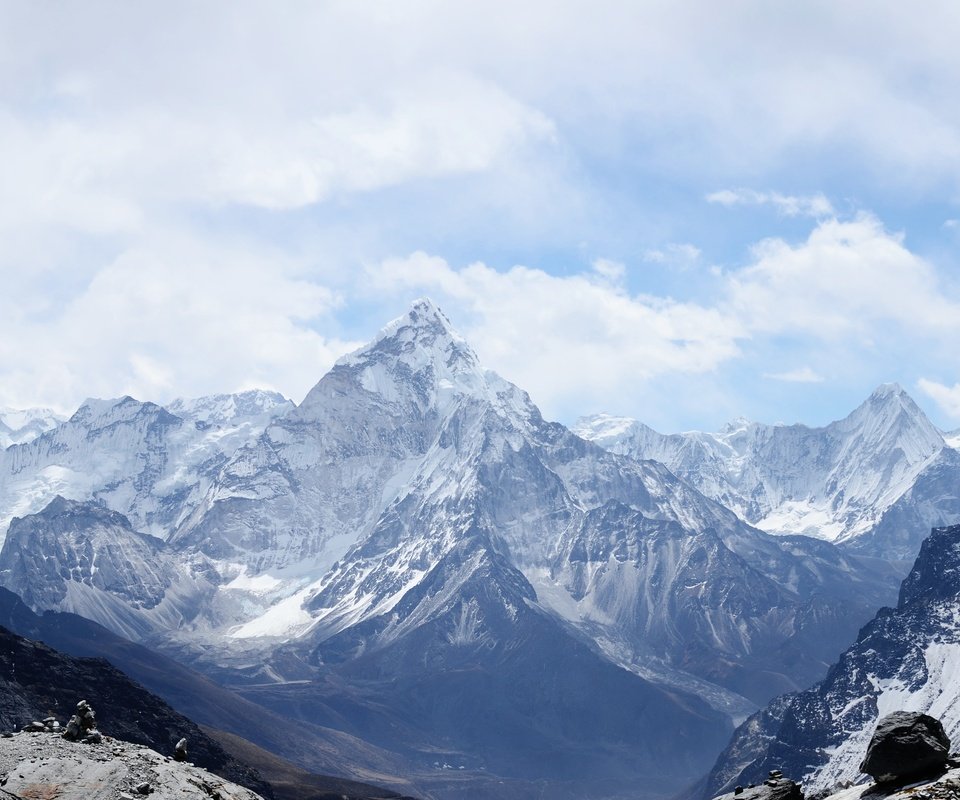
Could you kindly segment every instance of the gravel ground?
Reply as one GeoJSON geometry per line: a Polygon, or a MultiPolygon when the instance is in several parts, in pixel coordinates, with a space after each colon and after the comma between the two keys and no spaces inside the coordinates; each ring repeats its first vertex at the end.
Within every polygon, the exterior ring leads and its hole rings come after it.
{"type": "Polygon", "coordinates": [[[56,733],[34,733],[20,732],[9,738],[0,738],[0,798],[14,797],[29,800],[162,800],[177,798],[208,798],[212,800],[262,800],[259,795],[190,764],[177,762],[150,749],[104,736],[102,742],[95,744],[69,742],[56,733]]]}

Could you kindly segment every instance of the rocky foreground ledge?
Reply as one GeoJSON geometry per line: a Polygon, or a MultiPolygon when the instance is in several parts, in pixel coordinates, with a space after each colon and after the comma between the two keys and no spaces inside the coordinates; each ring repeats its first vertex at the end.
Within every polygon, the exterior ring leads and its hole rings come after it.
{"type": "Polygon", "coordinates": [[[166,757],[147,747],[126,742],[104,735],[99,742],[73,742],[51,732],[21,732],[6,738],[0,738],[0,798],[22,798],[26,800],[146,800],[166,800],[196,798],[215,800],[262,800],[260,795],[193,765],[166,757]]]}
{"type": "Polygon", "coordinates": [[[960,768],[952,768],[936,779],[920,781],[893,789],[876,784],[857,785],[831,794],[826,800],[960,800],[960,768]]]}

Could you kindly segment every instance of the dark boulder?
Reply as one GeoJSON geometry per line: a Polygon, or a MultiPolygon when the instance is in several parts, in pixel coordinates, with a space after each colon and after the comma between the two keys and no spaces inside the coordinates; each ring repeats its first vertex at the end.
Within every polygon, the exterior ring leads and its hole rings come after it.
{"type": "Polygon", "coordinates": [[[901,782],[905,780],[938,775],[945,768],[951,744],[939,720],[922,713],[901,711],[888,715],[880,720],[868,746],[866,755],[860,767],[861,771],[871,776],[878,783],[901,782]]]}

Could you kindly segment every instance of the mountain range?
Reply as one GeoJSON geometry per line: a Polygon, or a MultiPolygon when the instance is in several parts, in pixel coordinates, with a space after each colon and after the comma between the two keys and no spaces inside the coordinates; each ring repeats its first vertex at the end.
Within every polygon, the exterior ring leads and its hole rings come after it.
{"type": "Polygon", "coordinates": [[[572,430],[545,420],[526,392],[486,369],[436,305],[424,299],[324,375],[298,407],[273,392],[250,392],[157,405],[128,398],[86,401],[72,417],[0,452],[0,584],[21,595],[33,611],[73,612],[196,668],[250,700],[298,722],[338,730],[422,776],[418,785],[438,797],[525,797],[535,790],[572,797],[669,796],[709,768],[733,726],[775,696],[816,682],[880,605],[892,602],[920,520],[954,521],[956,452],[899,387],[883,386],[847,419],[822,429],[742,424],[719,434],[660,435],[637,423],[595,417],[572,430]]]}
{"type": "Polygon", "coordinates": [[[845,418],[820,428],[801,425],[769,425],[738,419],[718,433],[692,432],[664,435],[633,419],[603,415],[580,418],[572,430],[614,452],[637,458],[658,460],[707,496],[735,511],[743,520],[775,535],[800,534],[838,543],[846,549],[891,560],[904,560],[909,567],[929,529],[960,519],[960,460],[954,437],[937,429],[900,385],[888,384],[878,387],[867,400],[845,418]]]}

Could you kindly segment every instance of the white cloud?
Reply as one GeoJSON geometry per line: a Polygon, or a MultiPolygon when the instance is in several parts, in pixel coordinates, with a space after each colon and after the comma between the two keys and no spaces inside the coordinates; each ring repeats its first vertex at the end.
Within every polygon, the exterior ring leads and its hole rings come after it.
{"type": "MultiPolygon", "coordinates": [[[[931,265],[906,247],[901,236],[887,231],[875,217],[863,215],[852,221],[823,220],[817,223],[805,241],[795,244],[772,238],[757,245],[747,266],[716,275],[711,292],[700,303],[680,302],[664,297],[629,293],[622,284],[622,265],[598,259],[591,270],[560,276],[518,265],[502,272],[480,262],[458,269],[443,259],[419,252],[405,259],[388,260],[368,272],[373,292],[431,294],[449,309],[487,364],[530,391],[549,411],[609,407],[610,398],[643,394],[655,379],[707,373],[729,365],[747,346],[767,352],[771,365],[783,360],[776,343],[786,337],[791,343],[791,358],[825,360],[883,358],[888,343],[931,348],[960,335],[960,303],[949,296],[931,265]]],[[[808,365],[789,370],[767,369],[763,377],[793,383],[822,383],[823,376],[808,365]]]]}
{"type": "Polygon", "coordinates": [[[242,202],[269,208],[282,209],[317,203],[339,192],[371,191],[416,180],[486,171],[522,152],[526,146],[549,144],[555,135],[554,125],[544,114],[526,106],[492,84],[459,75],[404,88],[378,108],[361,106],[308,119],[281,129],[272,127],[256,138],[230,137],[220,144],[218,158],[206,188],[210,195],[228,202],[242,202]]]}
{"type": "Polygon", "coordinates": [[[960,383],[955,383],[952,387],[926,378],[921,378],[918,382],[918,386],[922,392],[932,399],[943,412],[953,419],[960,419],[960,383]]]}
{"type": "Polygon", "coordinates": [[[618,283],[622,281],[626,274],[626,268],[623,263],[603,258],[599,258],[592,262],[593,270],[602,277],[614,283],[618,283]]]}
{"type": "Polygon", "coordinates": [[[820,219],[833,216],[835,212],[829,200],[821,193],[803,196],[787,195],[777,192],[760,192],[750,189],[741,188],[721,190],[706,195],[707,202],[730,207],[741,205],[771,205],[780,213],[789,217],[806,216],[820,219]]]}
{"type": "Polygon", "coordinates": [[[780,239],[768,239],[754,247],[754,263],[729,275],[728,301],[737,315],[755,333],[799,332],[815,339],[833,340],[851,336],[865,343],[888,330],[892,322],[911,335],[940,336],[960,332],[960,302],[950,299],[932,265],[909,250],[900,235],[887,232],[877,218],[864,214],[853,221],[826,220],[818,224],[804,242],[794,246],[780,239]]]}
{"type": "Polygon", "coordinates": [[[377,105],[358,104],[317,114],[265,119],[218,120],[195,108],[178,115],[162,109],[134,107],[105,120],[32,120],[0,112],[0,168],[6,177],[0,190],[0,227],[47,224],[64,225],[93,234],[136,230],[149,210],[185,203],[213,206],[236,203],[277,210],[292,209],[326,200],[340,193],[372,191],[417,180],[481,172],[517,158],[528,146],[549,144],[555,134],[551,120],[492,85],[463,76],[449,76],[381,98],[377,105]]]}
{"type": "Polygon", "coordinates": [[[820,383],[824,381],[824,377],[808,366],[804,366],[789,371],[774,373],[765,373],[764,377],[784,382],[799,383],[820,383]]]}
{"type": "MultiPolygon", "coordinates": [[[[871,217],[839,222],[826,196],[728,188],[708,198],[724,205],[762,204],[788,216],[815,220],[806,242],[764,241],[742,268],[713,269],[684,284],[671,271],[703,261],[695,244],[667,244],[645,252],[643,242],[700,239],[676,210],[711,187],[815,185],[864,205],[953,202],[960,179],[960,106],[954,101],[960,74],[960,17],[951,3],[935,2],[925,14],[891,4],[814,2],[776,15],[760,0],[730,9],[688,2],[529,3],[287,3],[284,13],[257,3],[212,1],[162,13],[145,4],[72,4],[52,14],[41,4],[7,4],[0,12],[0,236],[0,399],[52,403],[81,394],[194,394],[259,380],[297,396],[343,347],[332,319],[339,292],[362,305],[371,296],[351,273],[358,265],[426,247],[462,265],[482,252],[491,264],[531,263],[544,269],[398,265],[385,285],[445,293],[494,364],[545,400],[644,392],[649,376],[704,374],[732,360],[746,345],[792,339],[791,363],[826,363],[807,352],[811,343],[848,346],[862,354],[886,336],[926,345],[956,339],[958,303],[933,266],[871,217]],[[592,253],[615,253],[633,268],[602,258],[580,274],[559,274],[592,253]],[[321,278],[300,273],[296,264],[313,259],[332,264],[321,278]]],[[[755,230],[726,235],[720,247],[761,239],[755,230]]],[[[729,215],[733,227],[753,215],[729,215]]]]}
{"type": "Polygon", "coordinates": [[[341,354],[356,344],[319,335],[310,325],[330,316],[340,299],[328,289],[298,277],[298,265],[273,254],[225,247],[209,248],[192,241],[171,238],[128,250],[98,272],[80,292],[52,309],[53,319],[37,319],[35,314],[10,312],[0,316],[0,403],[19,406],[48,403],[70,412],[83,397],[128,395],[162,402],[180,394],[200,394],[262,386],[285,391],[298,401],[341,354]]]}
{"type": "Polygon", "coordinates": [[[587,272],[559,278],[540,270],[520,266],[501,272],[479,262],[458,270],[442,259],[418,252],[405,259],[389,260],[370,271],[370,279],[379,290],[431,293],[446,307],[453,307],[452,318],[467,321],[460,326],[487,365],[525,388],[550,414],[608,404],[611,392],[639,391],[644,382],[652,377],[674,373],[694,374],[711,370],[738,353],[737,339],[745,334],[738,322],[715,309],[648,296],[632,296],[587,272]]]}
{"type": "Polygon", "coordinates": [[[642,259],[647,262],[667,265],[682,270],[692,267],[700,260],[701,252],[699,248],[689,243],[669,243],[661,248],[649,249],[642,254],[642,259]]]}

